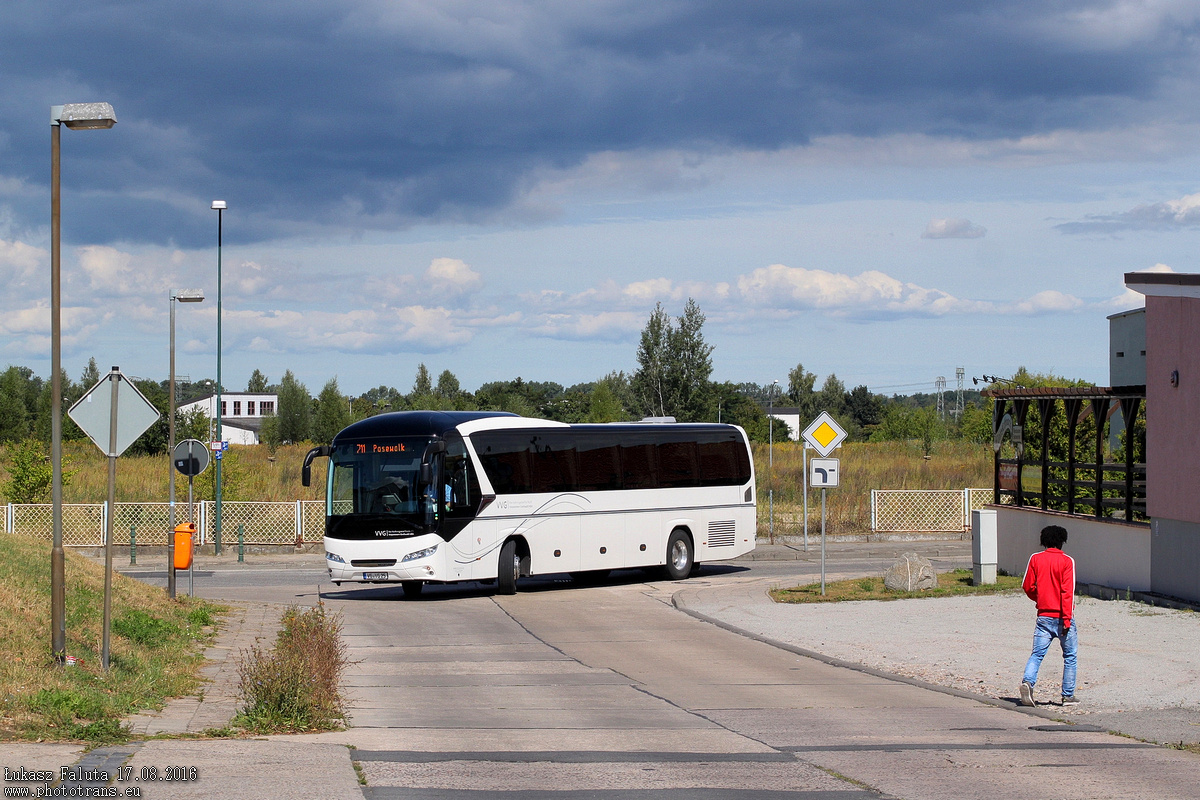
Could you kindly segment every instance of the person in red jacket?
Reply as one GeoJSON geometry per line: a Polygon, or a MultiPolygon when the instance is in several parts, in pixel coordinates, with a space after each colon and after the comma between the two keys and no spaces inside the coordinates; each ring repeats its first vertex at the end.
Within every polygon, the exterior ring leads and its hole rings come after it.
{"type": "Polygon", "coordinates": [[[1077,629],[1073,614],[1073,602],[1075,587],[1075,561],[1061,550],[1068,537],[1067,531],[1062,526],[1052,525],[1041,530],[1040,541],[1045,550],[1031,555],[1023,582],[1023,588],[1028,597],[1038,605],[1032,652],[1027,662],[1020,688],[1020,701],[1023,706],[1035,706],[1033,695],[1040,667],[1052,640],[1059,639],[1063,655],[1062,704],[1066,706],[1079,704],[1075,694],[1076,677],[1077,629]]]}

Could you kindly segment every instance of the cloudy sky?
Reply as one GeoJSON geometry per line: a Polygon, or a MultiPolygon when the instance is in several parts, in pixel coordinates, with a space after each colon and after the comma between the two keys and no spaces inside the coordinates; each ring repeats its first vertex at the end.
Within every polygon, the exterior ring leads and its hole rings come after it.
{"type": "Polygon", "coordinates": [[[465,388],[515,376],[572,384],[633,367],[638,334],[656,301],[676,315],[691,296],[705,312],[717,379],[784,382],[794,364],[891,394],[930,390],[937,375],[1009,374],[1020,366],[1106,383],[1106,315],[1141,304],[1123,289],[1123,272],[1151,269],[1200,272],[1200,1],[825,2],[333,0],[248,4],[241,0],[5,0],[0,10],[0,361],[49,372],[49,108],[58,103],[110,101],[120,121],[111,131],[63,131],[64,367],[76,378],[90,357],[138,376],[166,377],[169,289],[200,286],[210,300],[178,309],[179,371],[196,377],[215,373],[216,216],[210,201],[224,198],[224,382],[239,389],[256,367],[275,380],[289,367],[315,392],[330,376],[354,394],[383,383],[409,389],[418,362],[457,373],[465,388]]]}

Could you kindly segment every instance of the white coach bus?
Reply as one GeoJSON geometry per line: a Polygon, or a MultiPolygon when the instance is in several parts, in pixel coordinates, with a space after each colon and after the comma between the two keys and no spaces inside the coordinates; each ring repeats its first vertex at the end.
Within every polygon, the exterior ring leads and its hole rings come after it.
{"type": "Polygon", "coordinates": [[[732,425],[657,423],[571,425],[496,412],[415,411],[381,414],[348,426],[329,445],[312,449],[303,462],[302,481],[309,486],[313,459],[328,456],[325,543],[327,565],[332,582],[401,583],[406,594],[417,595],[425,582],[496,581],[499,593],[512,594],[522,576],[567,572],[579,579],[616,569],[658,567],[673,581],[689,576],[700,562],[733,558],[754,549],[756,526],[755,481],[751,455],[744,430],[732,425]]]}

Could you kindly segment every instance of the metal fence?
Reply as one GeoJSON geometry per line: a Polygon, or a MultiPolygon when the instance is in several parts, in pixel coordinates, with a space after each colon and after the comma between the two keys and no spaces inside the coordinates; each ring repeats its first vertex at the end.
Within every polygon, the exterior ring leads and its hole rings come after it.
{"type": "MultiPolygon", "coordinates": [[[[240,527],[246,544],[298,545],[320,541],[324,533],[324,501],[246,502],[222,502],[222,540],[225,545],[236,543],[240,527]]],[[[113,545],[128,545],[132,537],[141,545],[164,545],[169,542],[169,503],[115,503],[113,523],[113,545]]],[[[103,546],[108,512],[108,503],[94,504],[64,504],[62,508],[63,546],[103,546]]],[[[52,506],[48,504],[10,504],[4,507],[4,532],[33,536],[49,542],[52,538],[52,506]]],[[[215,504],[212,500],[195,503],[198,545],[215,541],[215,504]]],[[[176,523],[189,521],[187,503],[176,503],[176,523]]]]}
{"type": "Polygon", "coordinates": [[[969,488],[960,490],[871,490],[871,532],[965,532],[971,528],[971,511],[982,508],[992,501],[992,489],[969,488]]]}
{"type": "MultiPolygon", "coordinates": [[[[828,530],[833,533],[870,532],[962,532],[970,529],[970,512],[992,502],[992,489],[965,489],[961,490],[875,490],[871,492],[869,509],[855,503],[839,505],[828,517],[828,530]]],[[[324,501],[255,502],[227,501],[222,504],[222,545],[236,544],[240,526],[246,545],[298,545],[320,541],[324,533],[324,501]]],[[[114,521],[114,544],[127,545],[133,535],[139,545],[167,545],[169,510],[168,503],[116,503],[114,521]]],[[[108,504],[63,504],[63,542],[65,546],[103,546],[108,504]]],[[[4,516],[4,531],[52,540],[52,510],[49,504],[7,504],[4,516]]],[[[774,504],[774,534],[779,535],[801,534],[803,527],[802,508],[774,504]]],[[[215,503],[209,500],[195,503],[199,545],[215,541],[215,503]]],[[[766,536],[770,528],[767,503],[759,503],[759,534],[766,536]]],[[[818,503],[809,507],[809,533],[819,532],[821,510],[818,503]]],[[[176,522],[189,520],[187,503],[176,504],[176,522]]]]}

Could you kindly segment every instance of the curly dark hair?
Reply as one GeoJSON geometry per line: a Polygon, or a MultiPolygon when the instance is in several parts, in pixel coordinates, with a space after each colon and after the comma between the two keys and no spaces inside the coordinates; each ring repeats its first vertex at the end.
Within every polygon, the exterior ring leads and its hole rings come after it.
{"type": "Polygon", "coordinates": [[[1040,536],[1040,542],[1043,547],[1061,549],[1063,545],[1068,539],[1068,533],[1065,528],[1057,525],[1051,525],[1042,529],[1040,536]]]}

